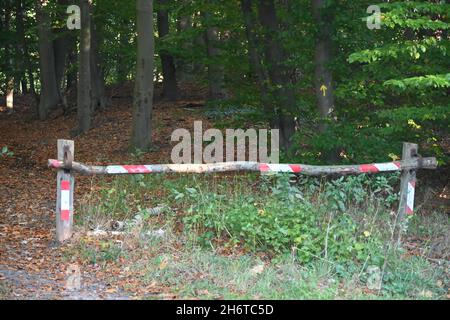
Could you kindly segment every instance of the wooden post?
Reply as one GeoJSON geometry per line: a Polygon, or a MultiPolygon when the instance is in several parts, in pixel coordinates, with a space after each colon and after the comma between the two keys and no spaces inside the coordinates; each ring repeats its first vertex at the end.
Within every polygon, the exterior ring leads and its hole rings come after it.
{"type": "MultiPolygon", "coordinates": [[[[401,180],[399,206],[397,218],[397,223],[395,233],[395,238],[397,241],[397,245],[400,245],[402,233],[407,231],[407,226],[406,215],[413,215],[414,205],[414,195],[416,180],[416,169],[407,169],[402,171],[401,180]]],[[[402,160],[410,160],[418,156],[418,145],[416,144],[403,142],[402,160]]]]}
{"type": "MultiPolygon", "coordinates": [[[[73,216],[73,205],[74,183],[74,178],[70,169],[60,169],[57,173],[57,192],[56,215],[56,237],[58,242],[62,242],[70,238],[72,234],[73,216]]],[[[58,139],[57,144],[58,160],[63,161],[66,163],[71,164],[74,153],[74,141],[70,140],[66,140],[58,139]]]]}

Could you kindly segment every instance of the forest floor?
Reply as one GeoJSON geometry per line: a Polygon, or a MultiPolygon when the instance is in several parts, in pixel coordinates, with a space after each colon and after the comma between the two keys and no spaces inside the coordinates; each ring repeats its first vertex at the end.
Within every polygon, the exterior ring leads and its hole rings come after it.
{"type": "MultiPolygon", "coordinates": [[[[114,163],[119,164],[129,162],[128,150],[132,116],[131,89],[126,87],[110,91],[110,105],[106,111],[97,113],[93,122],[93,128],[86,134],[71,139],[70,131],[76,127],[76,113],[63,117],[58,111],[46,121],[33,120],[33,100],[31,96],[17,98],[15,102],[15,111],[10,116],[0,112],[0,146],[6,146],[15,154],[11,157],[0,158],[0,294],[9,292],[11,298],[25,299],[49,299],[68,298],[81,299],[103,298],[112,299],[125,297],[119,294],[108,293],[108,284],[100,281],[99,270],[83,270],[83,291],[66,290],[66,264],[63,260],[61,252],[54,241],[55,227],[54,217],[56,196],[55,181],[55,172],[47,168],[47,159],[56,158],[56,139],[70,139],[75,141],[75,156],[77,161],[95,164],[114,163]]],[[[147,154],[139,160],[147,163],[166,163],[170,158],[171,147],[170,136],[173,130],[180,127],[190,129],[194,120],[192,107],[203,104],[202,93],[186,89],[189,94],[188,100],[180,99],[177,103],[157,102],[154,106],[154,120],[155,126],[153,135],[156,151],[147,154]]],[[[80,177],[77,181],[76,198],[91,190],[91,180],[87,177],[80,177]]],[[[208,124],[205,118],[203,125],[208,124]]]]}
{"type": "MultiPolygon", "coordinates": [[[[56,139],[72,139],[69,132],[76,127],[76,116],[73,112],[67,116],[56,114],[46,121],[33,120],[32,97],[19,97],[16,101],[14,114],[0,114],[0,147],[7,146],[14,155],[0,157],[0,299],[139,299],[143,298],[170,299],[178,298],[171,289],[153,282],[139,282],[140,275],[132,272],[119,261],[107,269],[98,264],[82,264],[81,269],[82,286],[76,289],[67,287],[71,265],[78,263],[67,257],[76,245],[75,239],[67,245],[60,246],[54,241],[55,227],[56,173],[47,167],[47,159],[56,158],[56,139]],[[116,283],[111,283],[111,274],[117,279],[116,283]]],[[[111,105],[107,110],[96,113],[93,128],[88,133],[75,138],[75,159],[80,162],[95,164],[130,163],[128,147],[131,125],[131,90],[111,90],[110,95],[111,105]]],[[[194,92],[188,88],[186,96],[175,103],[157,101],[155,105],[153,139],[155,143],[155,151],[139,157],[139,163],[169,163],[172,145],[169,137],[175,128],[191,129],[194,120],[199,120],[199,115],[195,106],[204,104],[202,92],[194,92]]],[[[443,173],[433,174],[434,183],[438,185],[427,200],[436,207],[448,212],[448,169],[443,173]]],[[[98,189],[91,177],[76,177],[75,207],[79,206],[78,199],[98,189]]],[[[409,247],[416,248],[417,243],[412,240],[409,247]]],[[[207,127],[209,123],[205,117],[203,125],[207,127]]],[[[157,267],[165,264],[159,261],[157,267]]]]}

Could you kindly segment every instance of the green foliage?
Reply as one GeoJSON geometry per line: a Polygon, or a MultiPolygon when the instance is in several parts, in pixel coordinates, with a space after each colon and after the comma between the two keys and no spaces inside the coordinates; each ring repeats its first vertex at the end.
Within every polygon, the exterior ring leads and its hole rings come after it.
{"type": "Polygon", "coordinates": [[[81,251],[80,255],[82,259],[93,265],[98,264],[104,266],[108,263],[116,261],[124,255],[121,246],[116,243],[112,241],[102,241],[97,245],[86,242],[82,240],[79,244],[81,251]]]}
{"type": "Polygon", "coordinates": [[[378,48],[372,49],[368,49],[353,53],[349,56],[348,61],[350,63],[360,62],[361,63],[370,63],[384,59],[392,58],[393,59],[397,59],[400,57],[404,57],[412,59],[413,61],[421,58],[423,54],[432,49],[438,49],[442,54],[446,55],[448,51],[449,43],[447,42],[438,41],[435,37],[429,37],[418,40],[406,40],[400,43],[388,44],[378,48]]]}
{"type": "Polygon", "coordinates": [[[380,8],[390,10],[383,14],[383,25],[392,28],[398,27],[405,28],[410,28],[414,30],[423,29],[435,30],[440,29],[448,29],[449,25],[448,22],[430,19],[430,15],[441,15],[445,17],[450,11],[450,5],[443,3],[430,3],[414,1],[403,1],[390,4],[385,3],[380,4],[380,8]]]}
{"type": "Polygon", "coordinates": [[[389,208],[398,200],[398,196],[394,191],[393,184],[399,182],[399,174],[390,174],[388,175],[378,175],[374,177],[370,177],[366,175],[343,177],[326,182],[323,197],[329,201],[332,209],[346,212],[351,206],[363,204],[368,198],[385,208],[389,208]]]}
{"type": "Polygon", "coordinates": [[[394,258],[390,260],[390,267],[384,275],[383,279],[384,283],[382,288],[383,294],[389,297],[393,297],[401,295],[414,296],[424,299],[435,299],[446,294],[446,289],[442,284],[442,280],[438,280],[445,271],[444,270],[445,266],[431,268],[428,272],[424,273],[425,270],[430,267],[428,262],[419,257],[414,256],[404,259],[394,258]]]}
{"type": "MultiPolygon", "coordinates": [[[[162,218],[142,214],[142,222],[153,229],[162,225],[167,236],[157,239],[145,239],[133,230],[126,229],[127,242],[134,244],[121,246],[113,241],[83,240],[75,249],[84,262],[104,266],[111,263],[122,263],[124,257],[131,269],[141,275],[146,286],[156,280],[183,297],[194,297],[206,299],[229,298],[262,298],[285,299],[291,298],[342,299],[368,298],[373,299],[446,299],[446,264],[436,264],[422,256],[413,256],[400,249],[394,250],[388,248],[391,238],[394,217],[389,212],[395,209],[397,195],[394,190],[399,181],[396,175],[352,175],[341,179],[322,179],[302,177],[293,184],[289,175],[266,176],[252,175],[228,177],[210,176],[163,175],[135,176],[131,179],[119,178],[121,188],[131,192],[147,195],[148,199],[140,199],[136,205],[143,208],[147,202],[167,204],[171,209],[162,218]],[[382,277],[381,290],[366,291],[372,275],[368,270],[375,267],[382,277]]],[[[446,235],[448,228],[448,216],[436,214],[432,218],[417,215],[412,218],[409,233],[416,239],[437,239],[446,235]]],[[[103,184],[103,188],[108,188],[112,181],[103,184]]],[[[129,206],[135,201],[128,197],[129,206]]],[[[73,259],[73,252],[68,256],[73,259]]]]}
{"type": "Polygon", "coordinates": [[[7,146],[4,146],[0,151],[0,157],[11,157],[15,154],[13,152],[9,150],[7,146]]]}
{"type": "MultiPolygon", "coordinates": [[[[382,29],[368,32],[365,38],[359,35],[364,26],[352,29],[350,24],[342,28],[352,30],[358,40],[352,39],[347,60],[353,66],[348,69],[344,65],[336,69],[337,81],[336,95],[337,99],[336,117],[338,121],[330,123],[329,130],[323,134],[306,138],[307,150],[299,150],[300,153],[309,154],[313,157],[334,150],[341,150],[342,162],[383,161],[392,156],[398,157],[402,141],[422,142],[422,154],[432,154],[437,156],[440,162],[448,162],[448,156],[442,148],[441,137],[449,133],[448,111],[449,61],[448,56],[449,42],[444,30],[448,28],[448,4],[406,1],[399,1],[379,4],[382,12],[382,29]],[[355,70],[356,64],[363,64],[355,70]]],[[[340,37],[335,41],[347,47],[347,40],[340,37]]],[[[350,22],[343,20],[341,24],[350,22]]],[[[342,19],[337,17],[338,23],[342,19]]]]}
{"type": "Polygon", "coordinates": [[[299,261],[308,263],[318,258],[345,263],[351,261],[364,261],[370,253],[373,261],[381,262],[381,242],[373,231],[369,232],[373,226],[357,224],[359,219],[349,213],[350,207],[360,204],[364,216],[373,210],[362,206],[369,198],[374,207],[389,208],[397,197],[391,186],[392,181],[382,176],[372,179],[363,176],[352,179],[342,179],[327,182],[323,187],[320,198],[317,202],[311,202],[311,198],[318,190],[319,186],[314,186],[309,179],[297,187],[289,182],[289,176],[280,176],[273,181],[269,179],[260,186],[259,195],[242,193],[231,196],[208,191],[200,187],[187,187],[183,190],[172,189],[173,199],[187,206],[187,214],[183,219],[187,234],[194,233],[201,244],[208,246],[221,241],[225,238],[230,246],[240,244],[252,251],[272,252],[274,254],[283,254],[295,251],[299,261]],[[383,201],[377,201],[378,197],[383,201]]]}
{"type": "Polygon", "coordinates": [[[443,75],[430,75],[415,77],[407,78],[400,80],[396,80],[392,79],[384,82],[384,85],[394,87],[402,91],[409,89],[439,88],[445,88],[450,87],[450,73],[443,75]]]}

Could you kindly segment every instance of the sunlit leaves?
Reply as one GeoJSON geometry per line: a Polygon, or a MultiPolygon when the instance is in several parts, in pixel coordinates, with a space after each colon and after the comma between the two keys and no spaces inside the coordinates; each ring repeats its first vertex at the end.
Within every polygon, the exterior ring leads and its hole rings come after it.
{"type": "Polygon", "coordinates": [[[388,87],[393,87],[400,90],[414,89],[435,88],[446,88],[450,87],[450,73],[446,74],[438,75],[430,75],[414,77],[398,80],[394,79],[390,80],[384,82],[384,85],[388,87]]]}
{"type": "Polygon", "coordinates": [[[438,49],[443,55],[447,55],[447,52],[450,46],[448,42],[442,42],[433,37],[429,37],[422,40],[408,41],[403,41],[399,43],[389,44],[379,48],[369,49],[354,53],[349,56],[348,61],[349,63],[353,63],[357,62],[362,63],[371,63],[383,59],[390,58],[409,57],[416,60],[423,56],[425,54],[432,48],[438,49]]]}

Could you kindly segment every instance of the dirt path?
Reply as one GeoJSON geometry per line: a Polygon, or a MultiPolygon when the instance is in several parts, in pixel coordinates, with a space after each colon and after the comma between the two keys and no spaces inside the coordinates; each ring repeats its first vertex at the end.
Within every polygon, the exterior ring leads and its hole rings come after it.
{"type": "MultiPolygon", "coordinates": [[[[82,285],[80,290],[68,291],[65,288],[68,259],[63,257],[62,252],[54,241],[55,227],[55,203],[56,199],[55,181],[56,173],[46,167],[47,159],[56,157],[56,139],[70,139],[70,130],[75,127],[76,115],[72,114],[67,117],[57,116],[47,121],[30,120],[32,115],[31,98],[24,97],[16,99],[15,111],[12,115],[0,114],[0,148],[6,146],[13,152],[13,156],[0,157],[0,299],[3,291],[3,298],[22,299],[119,299],[130,298],[126,294],[109,289],[107,281],[100,276],[96,270],[82,270],[82,285]]],[[[131,103],[128,97],[124,99],[114,99],[111,107],[95,117],[93,129],[87,134],[75,138],[75,156],[78,161],[96,164],[113,163],[122,163],[131,159],[127,151],[131,125],[131,103]]],[[[153,137],[157,151],[145,155],[140,161],[147,163],[159,163],[170,158],[170,134],[178,126],[188,128],[193,123],[192,112],[182,107],[189,101],[180,101],[176,104],[162,103],[155,104],[154,121],[155,128],[153,137]]],[[[89,177],[77,177],[75,199],[79,199],[84,193],[90,191],[91,181],[89,177]]]]}
{"type": "Polygon", "coordinates": [[[24,270],[18,270],[4,269],[0,264],[0,277],[7,285],[7,291],[9,288],[8,299],[55,300],[61,299],[70,300],[130,300],[132,297],[123,292],[110,292],[110,286],[101,281],[90,279],[87,282],[86,280],[93,277],[84,272],[81,277],[81,286],[77,289],[70,289],[66,288],[66,283],[65,279],[55,279],[53,272],[42,272],[30,273],[24,270]]]}

